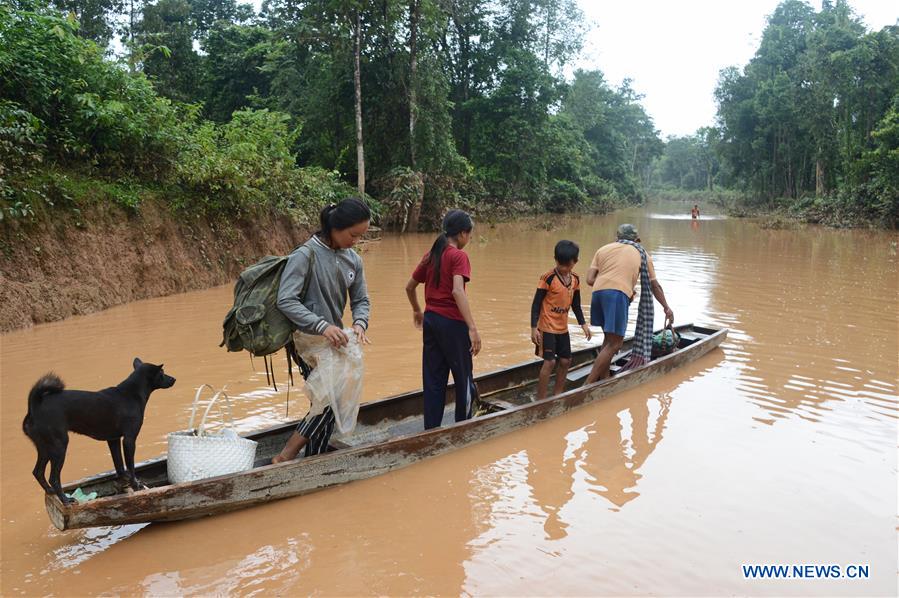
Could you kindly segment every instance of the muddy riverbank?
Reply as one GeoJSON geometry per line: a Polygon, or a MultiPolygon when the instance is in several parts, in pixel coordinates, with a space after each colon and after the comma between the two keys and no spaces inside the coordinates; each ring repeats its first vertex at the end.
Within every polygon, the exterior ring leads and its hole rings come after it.
{"type": "Polygon", "coordinates": [[[42,219],[24,224],[4,223],[0,227],[0,332],[8,331],[95,312],[137,300],[208,288],[231,281],[245,266],[266,254],[284,254],[308,236],[308,228],[299,225],[285,215],[259,214],[232,222],[192,216],[182,216],[151,202],[145,202],[137,213],[130,213],[111,205],[95,206],[80,213],[68,213],[64,218],[42,219]]]}

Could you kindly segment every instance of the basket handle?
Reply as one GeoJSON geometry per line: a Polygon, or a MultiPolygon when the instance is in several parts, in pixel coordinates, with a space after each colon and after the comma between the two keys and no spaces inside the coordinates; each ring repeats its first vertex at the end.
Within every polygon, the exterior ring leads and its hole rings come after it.
{"type": "Polygon", "coordinates": [[[193,403],[192,407],[191,416],[189,424],[189,429],[192,430],[194,429],[194,425],[195,417],[197,409],[197,405],[201,394],[204,388],[207,388],[215,394],[215,389],[211,385],[207,384],[202,384],[197,390],[193,403]]]}
{"type": "Polygon", "coordinates": [[[224,388],[213,395],[204,412],[203,416],[197,429],[197,436],[204,436],[205,432],[204,430],[207,417],[212,406],[215,404],[219,397],[224,397],[226,409],[222,411],[222,421],[225,426],[233,429],[233,417],[231,407],[230,397],[226,394],[224,388]],[[224,416],[227,412],[227,417],[224,416]]]}

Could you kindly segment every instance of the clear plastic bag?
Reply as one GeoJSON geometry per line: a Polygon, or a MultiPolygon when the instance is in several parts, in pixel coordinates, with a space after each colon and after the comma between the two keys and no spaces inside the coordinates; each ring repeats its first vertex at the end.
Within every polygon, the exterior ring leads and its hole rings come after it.
{"type": "Polygon", "coordinates": [[[304,390],[311,403],[309,415],[317,415],[323,412],[326,406],[330,405],[335,416],[337,429],[342,435],[353,431],[356,422],[361,398],[364,369],[361,348],[352,329],[343,329],[349,340],[345,347],[334,348],[324,336],[295,332],[293,338],[299,356],[314,369],[305,383],[304,390]]]}

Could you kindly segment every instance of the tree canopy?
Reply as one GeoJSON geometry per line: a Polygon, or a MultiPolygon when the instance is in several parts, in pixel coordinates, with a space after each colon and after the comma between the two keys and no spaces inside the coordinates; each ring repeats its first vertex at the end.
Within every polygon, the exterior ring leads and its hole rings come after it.
{"type": "Polygon", "coordinates": [[[0,38],[14,42],[0,49],[0,93],[4,102],[2,119],[32,119],[42,138],[39,151],[51,163],[87,166],[99,175],[167,176],[161,173],[177,171],[194,143],[227,143],[223,130],[237,120],[268,123],[283,136],[284,150],[297,165],[338,173],[345,180],[371,180],[388,179],[404,169],[455,191],[466,190],[470,201],[523,201],[537,209],[581,210],[613,200],[640,200],[647,164],[663,150],[658,134],[629,82],[611,86],[600,71],[578,71],[566,78],[566,68],[579,55],[585,34],[584,19],[574,0],[265,0],[259,14],[234,0],[18,0],[0,11],[0,38]]]}
{"type": "Polygon", "coordinates": [[[607,207],[613,201],[639,201],[650,185],[692,190],[737,189],[761,207],[791,202],[814,207],[831,200],[868,218],[895,223],[899,204],[896,176],[899,87],[899,25],[870,32],[845,0],[825,0],[818,12],[803,0],[784,0],[769,17],[754,57],[745,65],[722,70],[716,90],[717,121],[689,136],[662,140],[629,80],[612,85],[599,70],[572,70],[588,29],[575,0],[265,0],[259,13],[235,0],[14,0],[0,8],[0,150],[9,165],[2,186],[7,197],[15,192],[15,170],[40,158],[42,165],[85,168],[94,176],[162,179],[184,168],[191,147],[211,143],[225,152],[236,123],[254,122],[256,139],[298,168],[318,168],[381,198],[399,196],[391,190],[412,180],[436,213],[448,202],[489,203],[561,211],[607,207]],[[264,140],[263,129],[280,140],[264,140]]]}
{"type": "Polygon", "coordinates": [[[784,0],[769,17],[757,51],[747,65],[723,69],[715,93],[718,107],[716,127],[699,130],[694,136],[668,139],[663,157],[655,164],[654,183],[689,189],[699,189],[722,185],[743,190],[758,206],[771,206],[783,202],[809,207],[830,202],[868,218],[894,225],[899,219],[899,189],[895,175],[899,149],[895,134],[899,97],[899,25],[870,32],[845,0],[824,0],[820,12],[801,0],[784,0]]]}

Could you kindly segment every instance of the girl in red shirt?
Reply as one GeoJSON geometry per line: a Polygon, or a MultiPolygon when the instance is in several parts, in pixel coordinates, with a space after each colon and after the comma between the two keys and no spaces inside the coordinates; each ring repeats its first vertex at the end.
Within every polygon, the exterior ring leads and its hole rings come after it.
{"type": "Polygon", "coordinates": [[[465,285],[471,278],[471,267],[467,254],[461,250],[470,242],[473,225],[470,215],[460,210],[450,210],[443,219],[443,231],[415,269],[406,287],[406,292],[413,311],[413,320],[415,327],[423,330],[423,360],[424,428],[428,429],[440,426],[444,415],[448,377],[451,370],[455,384],[455,422],[470,419],[476,392],[473,380],[472,357],[481,350],[481,340],[474,321],[465,291],[465,285]],[[419,284],[425,284],[425,312],[421,311],[416,290],[419,284]]]}

